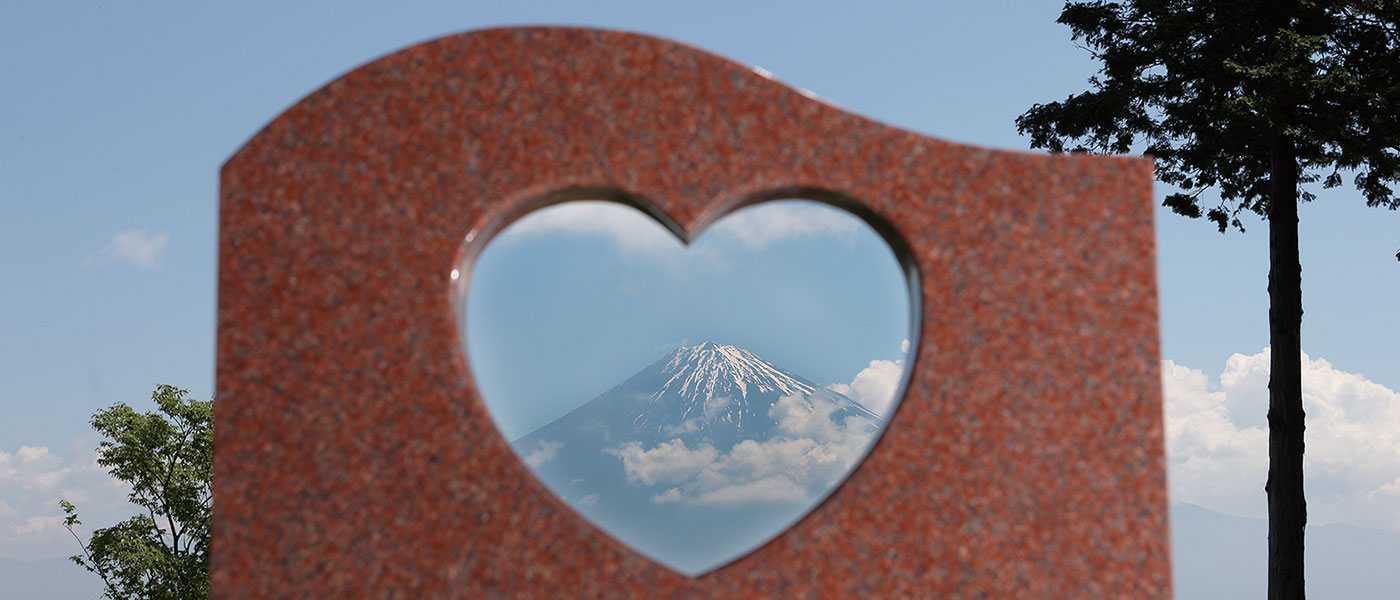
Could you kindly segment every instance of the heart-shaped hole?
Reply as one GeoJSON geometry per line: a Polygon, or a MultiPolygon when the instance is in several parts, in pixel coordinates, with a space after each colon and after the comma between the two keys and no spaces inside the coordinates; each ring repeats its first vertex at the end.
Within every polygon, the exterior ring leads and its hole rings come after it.
{"type": "Polygon", "coordinates": [[[461,319],[472,374],[501,433],[544,484],[590,522],[635,550],[680,573],[697,576],[743,556],[787,529],[834,491],[859,464],[892,415],[904,385],[913,330],[910,285],[889,244],[863,220],[843,210],[812,201],[772,201],[750,206],[720,219],[688,246],[649,215],[616,202],[581,201],[556,204],[530,213],[501,231],[464,271],[470,277],[461,319]]]}

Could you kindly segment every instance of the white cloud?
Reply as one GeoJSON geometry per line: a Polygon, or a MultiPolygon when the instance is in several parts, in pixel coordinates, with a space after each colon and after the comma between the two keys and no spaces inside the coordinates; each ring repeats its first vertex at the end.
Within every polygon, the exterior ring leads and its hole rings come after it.
{"type": "Polygon", "coordinates": [[[1368,493],[1366,497],[1367,502],[1373,502],[1377,501],[1388,502],[1395,502],[1400,503],[1400,475],[1396,479],[1368,493]]]}
{"type": "Polygon", "coordinates": [[[525,462],[533,468],[537,468],[552,460],[557,456],[558,452],[564,445],[560,442],[545,440],[540,440],[533,451],[524,458],[525,462]]]}
{"type": "Polygon", "coordinates": [[[706,399],[704,403],[703,410],[705,416],[710,417],[719,413],[729,406],[732,402],[732,398],[727,396],[713,396],[706,399]]]}
{"type": "Polygon", "coordinates": [[[868,409],[885,419],[889,416],[896,402],[895,397],[902,379],[904,368],[904,360],[893,361],[876,359],[871,361],[867,367],[858,373],[850,384],[839,383],[829,384],[828,388],[858,401],[868,409]]]}
{"type": "Polygon", "coordinates": [[[46,447],[27,446],[21,446],[13,455],[0,450],[0,485],[16,487],[26,490],[34,490],[47,493],[52,491],[72,472],[72,468],[64,465],[62,458],[53,453],[46,447]]]}
{"type": "Polygon", "coordinates": [[[833,420],[832,415],[838,408],[835,403],[816,398],[810,398],[797,394],[781,397],[769,411],[771,417],[775,418],[780,432],[786,437],[799,440],[804,439],[822,443],[839,442],[844,432],[844,423],[839,424],[833,420]]]}
{"type": "MultiPolygon", "coordinates": [[[[635,209],[615,202],[595,201],[576,201],[554,205],[532,212],[514,223],[503,233],[502,240],[558,234],[596,236],[608,239],[618,250],[657,258],[673,256],[684,250],[679,240],[655,220],[635,209]]],[[[814,202],[770,202],[747,207],[722,218],[701,236],[707,239],[714,237],[718,248],[728,248],[737,244],[751,250],[761,249],[781,240],[827,236],[842,240],[853,239],[862,225],[857,217],[841,210],[814,202]]]]}
{"type": "Polygon", "coordinates": [[[859,232],[861,223],[857,217],[839,209],[813,202],[778,202],[760,204],[743,209],[722,219],[713,226],[712,231],[717,236],[738,242],[752,249],[761,249],[775,242],[793,238],[832,237],[842,240],[850,240],[859,232]]]}
{"type": "Polygon", "coordinates": [[[580,498],[577,502],[578,506],[586,508],[596,506],[600,499],[599,493],[591,493],[580,498]]]}
{"type": "Polygon", "coordinates": [[[683,496],[679,488],[673,487],[660,494],[655,495],[651,498],[651,502],[656,504],[680,502],[683,498],[683,496]]]}
{"type": "MultiPolygon", "coordinates": [[[[1269,349],[1253,355],[1235,354],[1229,358],[1216,386],[1203,372],[1163,360],[1163,382],[1166,405],[1166,424],[1172,500],[1190,502],[1226,513],[1262,518],[1266,511],[1264,484],[1267,478],[1268,446],[1267,424],[1269,349]]],[[[1400,531],[1400,409],[1400,394],[1357,374],[1336,369],[1327,361],[1303,356],[1303,396],[1306,418],[1305,478],[1311,524],[1342,523],[1400,531]]]]}
{"type": "Polygon", "coordinates": [[[48,537],[62,533],[64,529],[60,518],[49,515],[35,515],[24,519],[15,525],[14,531],[17,535],[25,537],[48,537]]]}
{"type": "Polygon", "coordinates": [[[560,234],[604,237],[609,240],[620,250],[630,252],[674,252],[680,249],[680,241],[659,223],[642,212],[618,203],[601,201],[578,201],[557,204],[532,212],[514,223],[503,233],[502,239],[525,238],[560,234]]]}
{"type": "Polygon", "coordinates": [[[910,339],[903,339],[901,343],[901,353],[906,354],[908,353],[910,346],[910,339]]]}
{"type": "Polygon", "coordinates": [[[119,262],[128,262],[137,267],[145,269],[154,268],[160,264],[163,252],[169,240],[168,234],[162,233],[152,235],[145,229],[129,229],[117,233],[109,243],[101,249],[86,258],[83,264],[83,268],[104,266],[119,262]]]}
{"type": "Polygon", "coordinates": [[[620,448],[608,449],[607,452],[622,459],[627,477],[629,481],[650,485],[658,483],[678,483],[694,478],[716,461],[719,453],[713,446],[706,444],[692,450],[680,439],[675,439],[668,442],[664,442],[652,449],[644,449],[640,443],[635,441],[629,442],[620,448]]]}
{"type": "Polygon", "coordinates": [[[664,435],[672,436],[693,433],[699,431],[701,423],[700,418],[688,419],[677,425],[669,425],[663,428],[664,435]]]}
{"type": "Polygon", "coordinates": [[[1186,501],[1231,514],[1254,515],[1257,511],[1253,505],[1260,500],[1267,467],[1267,432],[1256,427],[1242,427],[1231,421],[1224,392],[1212,390],[1207,377],[1202,372],[1184,367],[1167,360],[1163,364],[1166,428],[1172,498],[1174,502],[1186,501]]]}
{"type": "Polygon", "coordinates": [[[0,557],[27,560],[70,555],[77,550],[76,543],[63,527],[59,499],[67,499],[77,505],[84,524],[78,527],[78,534],[85,538],[93,528],[111,525],[130,516],[135,510],[126,500],[129,489],[96,464],[96,454],[90,439],[84,437],[65,455],[43,446],[21,446],[13,451],[0,450],[0,557]]]}
{"type": "Polygon", "coordinates": [[[850,416],[840,423],[831,419],[837,405],[827,400],[794,395],[781,398],[769,413],[778,422],[778,432],[766,441],[745,440],[724,453],[707,443],[692,449],[678,438],[647,449],[635,441],[607,451],[621,459],[629,482],[641,485],[667,484],[672,486],[650,498],[653,503],[689,502],[703,504],[729,504],[743,502],[792,502],[813,498],[827,491],[848,473],[873,437],[869,420],[850,416]]]}
{"type": "Polygon", "coordinates": [[[728,486],[703,493],[696,501],[705,504],[734,504],[752,502],[796,502],[808,498],[808,491],[785,475],[775,475],[761,479],[728,486]]]}

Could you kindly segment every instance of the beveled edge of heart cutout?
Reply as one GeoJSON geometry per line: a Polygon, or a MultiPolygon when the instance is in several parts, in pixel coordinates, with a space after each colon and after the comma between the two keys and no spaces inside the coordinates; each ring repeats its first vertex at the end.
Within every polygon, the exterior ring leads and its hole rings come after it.
{"type": "Polygon", "coordinates": [[[534,493],[566,511],[596,534],[641,559],[682,577],[698,579],[717,573],[786,535],[810,517],[865,467],[867,459],[882,445],[889,427],[904,408],[904,401],[912,375],[917,368],[922,329],[922,290],[919,272],[908,244],[888,220],[861,202],[847,195],[816,187],[784,187],[756,192],[727,201],[714,202],[688,227],[658,209],[642,195],[607,186],[574,186],[540,194],[531,194],[504,200],[498,205],[503,207],[464,235],[449,277],[449,300],[459,340],[457,357],[467,377],[475,381],[466,340],[466,319],[472,270],[482,251],[502,232],[515,222],[538,210],[573,201],[602,201],[616,203],[638,211],[672,234],[685,246],[689,246],[715,223],[742,210],[762,203],[783,200],[799,200],[820,203],[845,212],[871,227],[886,245],[899,265],[905,281],[909,314],[909,349],[894,397],[894,406],[885,423],[840,480],[816,498],[812,504],[770,536],[743,552],[706,570],[693,574],[676,571],[609,533],[579,512],[545,485],[504,436],[479,390],[473,395],[481,413],[490,421],[498,443],[503,444],[528,475],[534,493]]]}

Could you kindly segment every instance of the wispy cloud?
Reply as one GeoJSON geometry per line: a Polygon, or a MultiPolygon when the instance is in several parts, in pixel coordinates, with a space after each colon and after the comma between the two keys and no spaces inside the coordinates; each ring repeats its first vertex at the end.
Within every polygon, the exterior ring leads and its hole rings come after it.
{"type": "Polygon", "coordinates": [[[72,451],[65,455],[44,446],[21,446],[13,450],[0,449],[0,557],[28,560],[73,554],[74,542],[62,525],[62,513],[58,505],[59,499],[67,499],[78,505],[84,521],[98,527],[111,525],[129,516],[126,495],[129,489],[96,464],[96,454],[92,449],[92,440],[84,438],[74,443],[72,451]]]}
{"type": "Polygon", "coordinates": [[[84,268],[102,267],[120,262],[127,262],[139,268],[150,269],[158,267],[162,259],[164,250],[170,238],[167,233],[151,234],[145,229],[129,229],[117,233],[109,243],[101,249],[86,258],[83,263],[84,268]]]}
{"type": "Polygon", "coordinates": [[[563,443],[547,440],[540,440],[535,449],[530,452],[523,460],[532,468],[538,468],[552,460],[556,457],[559,451],[563,447],[563,443]]]}
{"type": "Polygon", "coordinates": [[[790,239],[824,237],[850,241],[859,231],[862,224],[857,217],[839,209],[813,202],[776,202],[756,205],[733,214],[719,221],[713,228],[714,235],[736,241],[752,249],[761,249],[773,243],[790,239]]]}
{"type": "Polygon", "coordinates": [[[515,239],[526,239],[548,235],[591,236],[605,238],[621,251],[630,252],[679,251],[680,241],[660,224],[638,210],[614,202],[596,201],[576,201],[558,204],[532,212],[511,225],[496,242],[508,243],[515,239]]]}
{"type": "MultiPolygon", "coordinates": [[[[1172,500],[1192,503],[1226,513],[1257,517],[1264,516],[1268,455],[1267,407],[1270,350],[1251,355],[1235,354],[1228,359],[1217,384],[1202,371],[1163,360],[1163,382],[1166,404],[1166,427],[1172,500]]],[[[1339,522],[1400,532],[1400,394],[1358,374],[1339,370],[1325,360],[1303,355],[1303,397],[1307,418],[1305,467],[1310,522],[1320,524],[1339,522]]]]}
{"type": "MultiPolygon", "coordinates": [[[[548,234],[595,236],[607,239],[620,251],[655,256],[673,254],[683,249],[679,240],[654,220],[639,211],[617,203],[598,201],[575,201],[552,206],[533,212],[515,223],[504,233],[502,239],[528,238],[548,234]]],[[[701,235],[703,239],[715,238],[721,247],[739,245],[750,250],[760,250],[776,242],[792,239],[820,237],[849,240],[859,232],[862,223],[856,217],[838,209],[813,202],[770,202],[752,206],[726,216],[701,235]]]]}

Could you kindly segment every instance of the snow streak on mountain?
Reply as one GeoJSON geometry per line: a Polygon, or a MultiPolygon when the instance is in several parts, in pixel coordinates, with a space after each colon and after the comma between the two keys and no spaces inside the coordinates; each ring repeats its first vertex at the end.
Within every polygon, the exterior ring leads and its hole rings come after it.
{"type": "Polygon", "coordinates": [[[737,388],[743,396],[747,397],[748,383],[754,383],[759,392],[769,392],[779,390],[787,394],[815,392],[814,387],[771,365],[745,349],[707,342],[697,346],[679,349],[671,355],[662,372],[673,375],[658,393],[663,394],[679,381],[681,395],[697,395],[702,392],[707,396],[713,397],[717,388],[737,388]]]}
{"type": "Polygon", "coordinates": [[[780,531],[773,523],[787,524],[799,517],[845,477],[884,425],[883,420],[858,402],[779,367],[740,347],[709,342],[677,349],[606,392],[547,425],[513,442],[517,451],[551,489],[608,532],[682,572],[701,572],[738,555],[780,531]]]}

